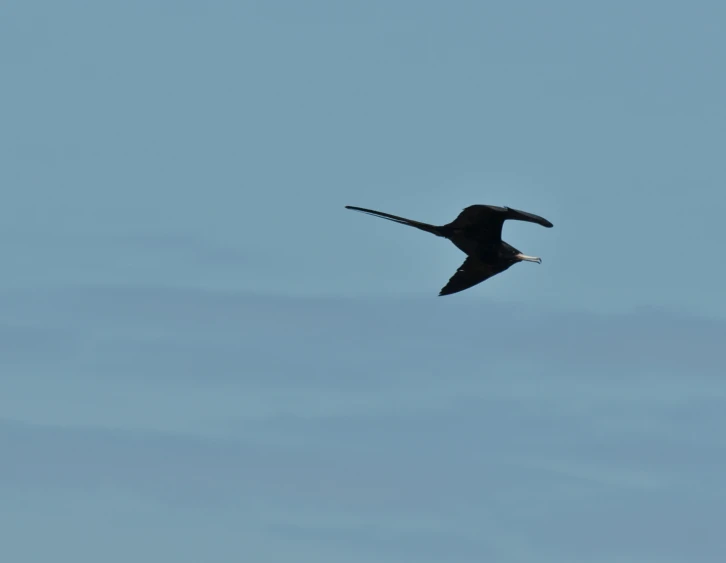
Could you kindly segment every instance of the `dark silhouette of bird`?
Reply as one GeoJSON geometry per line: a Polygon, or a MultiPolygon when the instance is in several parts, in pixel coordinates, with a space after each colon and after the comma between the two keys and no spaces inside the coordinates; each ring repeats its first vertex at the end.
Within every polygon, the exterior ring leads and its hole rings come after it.
{"type": "Polygon", "coordinates": [[[516,220],[530,222],[550,228],[554,225],[542,217],[521,210],[490,205],[473,205],[464,209],[455,220],[445,225],[437,226],[369,209],[351,206],[345,208],[369,214],[413,227],[449,240],[468,256],[464,262],[441,290],[439,296],[450,295],[470,288],[506,270],[516,263],[523,261],[542,263],[541,258],[523,254],[517,249],[502,240],[501,236],[504,220],[516,220]]]}

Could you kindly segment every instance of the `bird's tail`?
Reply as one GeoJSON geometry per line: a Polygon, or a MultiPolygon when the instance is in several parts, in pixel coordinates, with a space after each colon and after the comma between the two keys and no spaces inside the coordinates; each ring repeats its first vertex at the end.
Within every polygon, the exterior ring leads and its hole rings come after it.
{"type": "Polygon", "coordinates": [[[363,208],[351,206],[345,206],[346,209],[356,210],[361,212],[393,221],[402,224],[414,227],[438,236],[444,236],[444,235],[439,227],[429,224],[381,212],[363,208]]]}

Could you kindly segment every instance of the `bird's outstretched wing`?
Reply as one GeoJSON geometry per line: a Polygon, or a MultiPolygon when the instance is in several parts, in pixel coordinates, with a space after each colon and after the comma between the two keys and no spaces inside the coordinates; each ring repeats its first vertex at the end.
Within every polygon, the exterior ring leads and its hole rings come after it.
{"type": "Polygon", "coordinates": [[[540,216],[527,212],[507,207],[502,207],[490,205],[473,205],[464,209],[455,220],[448,224],[445,228],[465,231],[469,237],[485,240],[496,241],[501,240],[502,227],[505,220],[517,220],[531,222],[550,228],[554,225],[544,218],[540,216]]]}
{"type": "Polygon", "coordinates": [[[547,228],[552,228],[553,224],[545,218],[532,213],[507,207],[505,207],[506,212],[505,217],[506,220],[517,220],[535,223],[547,228]]]}
{"type": "Polygon", "coordinates": [[[505,263],[494,265],[485,263],[474,257],[468,257],[453,276],[449,280],[447,284],[440,291],[439,296],[444,296],[459,292],[472,287],[484,281],[489,278],[502,272],[510,267],[513,263],[505,263]]]}

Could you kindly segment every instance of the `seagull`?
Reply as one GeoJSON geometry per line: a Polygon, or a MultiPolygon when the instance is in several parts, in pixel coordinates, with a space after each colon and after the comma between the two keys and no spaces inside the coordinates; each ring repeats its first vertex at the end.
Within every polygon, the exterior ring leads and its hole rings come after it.
{"type": "Polygon", "coordinates": [[[504,220],[519,220],[538,224],[548,228],[554,227],[552,223],[540,216],[513,208],[490,205],[471,205],[463,210],[454,221],[442,226],[437,226],[369,209],[345,205],[346,209],[354,210],[410,226],[449,240],[468,256],[463,263],[440,291],[439,296],[451,295],[470,288],[506,270],[516,263],[523,261],[542,263],[541,258],[526,255],[502,240],[501,236],[504,220]]]}

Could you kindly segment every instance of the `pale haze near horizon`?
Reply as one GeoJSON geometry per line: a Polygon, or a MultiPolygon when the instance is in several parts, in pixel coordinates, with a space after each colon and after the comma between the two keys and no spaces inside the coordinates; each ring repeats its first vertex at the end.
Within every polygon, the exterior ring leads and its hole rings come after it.
{"type": "Polygon", "coordinates": [[[0,184],[3,274],[0,284],[0,548],[1,559],[16,562],[72,561],[439,562],[721,562],[724,556],[725,382],[721,349],[726,341],[725,262],[722,255],[726,136],[725,7],[719,3],[633,2],[591,6],[570,2],[366,2],[38,2],[9,2],[0,19],[0,58],[3,70],[0,184]],[[354,204],[441,225],[472,203],[507,205],[545,216],[555,227],[507,223],[503,238],[543,264],[521,264],[467,292],[444,298],[435,296],[464,259],[454,245],[421,232],[343,209],[354,204]]]}

